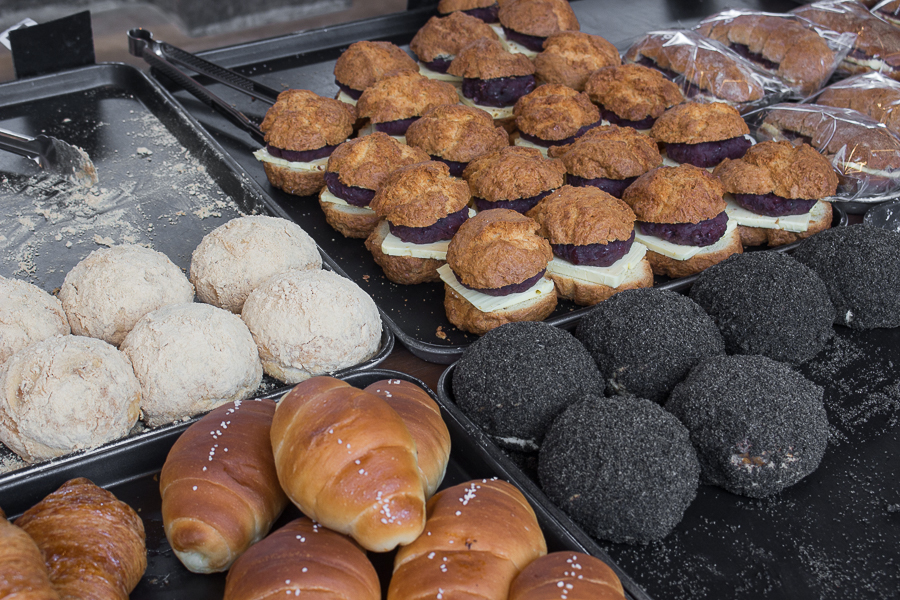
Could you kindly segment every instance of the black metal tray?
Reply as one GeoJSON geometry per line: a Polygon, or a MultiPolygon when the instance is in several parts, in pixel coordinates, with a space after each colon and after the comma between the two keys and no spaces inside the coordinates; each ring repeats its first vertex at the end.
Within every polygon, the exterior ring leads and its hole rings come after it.
{"type": "MultiPolygon", "coordinates": [[[[349,276],[372,296],[387,316],[396,336],[412,353],[426,361],[447,364],[455,360],[477,336],[459,330],[447,320],[443,309],[444,287],[441,282],[403,287],[388,281],[360,240],[345,238],[328,225],[315,197],[298,197],[282,192],[269,184],[261,164],[251,154],[258,146],[251,138],[194,97],[173,85],[163,75],[150,71],[172,90],[175,97],[211,134],[227,154],[231,155],[247,173],[251,181],[312,235],[328,255],[332,257],[349,276]]],[[[304,88],[325,96],[335,96],[338,90],[333,77],[334,61],[349,44],[361,40],[388,40],[403,47],[434,12],[431,7],[319,30],[314,30],[202,53],[203,57],[219,65],[234,69],[275,89],[304,88]]],[[[586,0],[571,3],[584,31],[600,35],[613,42],[634,37],[654,28],[665,26],[687,26],[724,7],[705,3],[699,9],[691,3],[662,3],[646,0],[625,4],[586,0]]],[[[251,118],[260,122],[269,106],[220,84],[201,79],[216,94],[251,118]]],[[[564,327],[577,321],[586,309],[567,301],[560,301],[556,310],[546,321],[564,327]]],[[[659,277],[657,287],[682,289],[691,283],[687,280],[668,280],[659,277]]],[[[777,1],[765,3],[767,10],[788,10],[790,3],[777,1]]],[[[760,9],[763,2],[744,0],[739,6],[760,9]]]]}
{"type": "MultiPolygon", "coordinates": [[[[829,444],[819,468],[804,480],[769,499],[759,500],[735,495],[715,486],[701,485],[698,494],[673,532],[661,541],[640,547],[597,540],[599,546],[650,595],[660,600],[717,599],[743,600],[896,599],[900,591],[900,380],[896,374],[900,358],[900,329],[880,329],[862,332],[836,326],[836,336],[820,354],[800,367],[799,371],[825,389],[825,402],[831,429],[829,444]]],[[[455,365],[445,370],[438,383],[438,395],[445,406],[453,405],[452,375],[455,365]]],[[[533,461],[525,461],[528,474],[513,466],[511,476],[537,482],[533,461]]],[[[565,516],[559,520],[573,533],[584,531],[565,516]]],[[[540,502],[550,502],[543,492],[533,491],[540,502]]]]}
{"type": "MultiPolygon", "coordinates": [[[[192,252],[207,232],[242,214],[265,214],[289,218],[280,208],[247,182],[238,165],[218,149],[195,120],[185,113],[161,86],[138,69],[122,64],[103,64],[0,85],[0,126],[26,135],[49,134],[87,150],[98,171],[100,182],[89,191],[47,173],[29,160],[4,152],[0,153],[0,229],[0,275],[26,280],[49,292],[58,289],[69,270],[92,251],[103,246],[126,242],[147,245],[167,255],[173,262],[187,272],[192,252]]],[[[394,344],[394,334],[383,320],[381,346],[375,357],[342,372],[350,372],[375,366],[390,354],[394,344]]],[[[289,389],[285,384],[266,376],[258,393],[289,389]]],[[[17,463],[13,454],[0,443],[0,463],[7,467],[17,463]]],[[[22,468],[14,477],[25,477],[41,471],[42,465],[22,468]]],[[[323,253],[325,268],[336,268],[332,260],[323,253]]],[[[0,482],[12,475],[0,475],[0,482]]]]}
{"type": "MultiPolygon", "coordinates": [[[[147,535],[148,569],[130,598],[134,600],[155,600],[197,598],[209,599],[222,598],[225,574],[199,575],[188,572],[173,553],[164,535],[160,506],[158,474],[173,443],[188,425],[181,424],[168,428],[164,433],[130,445],[108,449],[98,460],[84,461],[49,469],[38,476],[12,482],[0,482],[0,505],[8,514],[17,516],[70,478],[87,477],[133,507],[143,519],[147,535]]],[[[447,474],[441,487],[447,487],[473,479],[497,477],[510,480],[503,456],[492,449],[481,446],[451,414],[441,411],[451,433],[452,449],[447,474]]],[[[550,551],[568,550],[583,552],[590,551],[591,541],[586,541],[587,547],[558,522],[557,516],[531,497],[529,488],[520,486],[535,510],[550,551]]],[[[419,385],[437,399],[434,393],[419,380],[395,371],[375,369],[345,376],[342,380],[361,388],[383,379],[403,379],[419,385]]],[[[370,554],[385,588],[392,568],[393,553],[370,554]]],[[[291,505],[274,526],[278,527],[301,514],[291,505]]]]}

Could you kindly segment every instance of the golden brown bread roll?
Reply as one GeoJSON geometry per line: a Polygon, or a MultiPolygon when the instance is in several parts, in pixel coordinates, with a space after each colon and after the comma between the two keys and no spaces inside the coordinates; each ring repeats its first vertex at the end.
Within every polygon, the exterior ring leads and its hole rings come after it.
{"type": "Polygon", "coordinates": [[[412,543],[399,549],[395,559],[394,572],[388,591],[388,600],[414,600],[439,597],[448,598],[477,598],[481,600],[506,600],[511,582],[522,569],[547,551],[545,540],[532,508],[518,489],[509,483],[498,480],[475,480],[442,490],[428,502],[428,519],[424,532],[412,543]]]}
{"type": "Polygon", "coordinates": [[[59,600],[59,596],[51,584],[46,566],[40,550],[32,539],[20,528],[7,521],[2,510],[0,510],[0,598],[12,600],[59,600]]]}
{"type": "Polygon", "coordinates": [[[438,405],[422,388],[411,382],[398,379],[388,379],[375,382],[364,389],[382,398],[401,416],[416,444],[418,467],[423,479],[426,497],[430,497],[434,494],[444,478],[451,448],[450,435],[446,425],[442,419],[438,405]]]}
{"type": "Polygon", "coordinates": [[[565,551],[550,553],[534,561],[525,568],[514,581],[510,589],[509,600],[557,600],[564,596],[567,600],[624,600],[625,596],[621,582],[612,569],[600,559],[582,553],[565,551]]]}
{"type": "Polygon", "coordinates": [[[297,385],[279,402],[272,425],[271,438],[279,481],[290,499],[303,513],[335,531],[348,534],[368,550],[383,552],[415,539],[423,529],[425,521],[424,483],[418,470],[415,443],[402,419],[384,400],[373,394],[355,388],[335,378],[320,375],[297,385]]]}
{"type": "Polygon", "coordinates": [[[204,573],[224,571],[251,545],[264,537],[287,504],[287,499],[278,482],[269,434],[276,403],[270,400],[246,400],[223,405],[212,411],[185,431],[170,450],[160,476],[161,509],[166,536],[177,557],[191,572],[204,573]]]}
{"type": "Polygon", "coordinates": [[[234,563],[227,576],[223,600],[258,600],[289,596],[335,600],[380,600],[380,584],[374,568],[362,550],[350,539],[313,522],[307,518],[299,518],[289,523],[252,547],[234,563]]]}
{"type": "Polygon", "coordinates": [[[134,510],[111,493],[95,485],[85,478],[76,478],[67,482],[21,516],[16,522],[36,543],[45,558],[51,581],[62,600],[126,600],[141,578],[147,566],[147,556],[143,523],[134,510]]]}

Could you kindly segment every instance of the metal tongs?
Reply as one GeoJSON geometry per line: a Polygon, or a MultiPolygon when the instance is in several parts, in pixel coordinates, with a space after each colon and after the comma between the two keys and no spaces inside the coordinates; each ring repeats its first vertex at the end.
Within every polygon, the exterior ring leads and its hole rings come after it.
{"type": "Polygon", "coordinates": [[[219,112],[231,122],[251,135],[256,142],[265,145],[264,136],[259,125],[206,88],[177,66],[181,65],[190,69],[196,73],[210,78],[236,90],[269,104],[275,104],[279,91],[254,81],[232,70],[224,68],[164,42],[154,40],[151,31],[141,28],[136,28],[127,31],[129,51],[132,55],[142,58],[152,67],[158,70],[206,104],[219,112]]]}
{"type": "Polygon", "coordinates": [[[73,180],[80,185],[89,188],[98,182],[98,177],[96,169],[89,156],[83,150],[56,138],[45,135],[31,137],[0,129],[0,150],[5,150],[33,160],[46,170],[73,180]]]}

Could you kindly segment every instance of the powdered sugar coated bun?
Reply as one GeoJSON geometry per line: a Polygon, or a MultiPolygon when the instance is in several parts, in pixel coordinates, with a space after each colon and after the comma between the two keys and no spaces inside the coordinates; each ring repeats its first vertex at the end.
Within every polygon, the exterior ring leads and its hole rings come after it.
{"type": "Polygon", "coordinates": [[[202,301],[239,314],[248,295],[273,276],[295,269],[321,269],[322,260],[314,241],[301,227],[288,220],[269,216],[246,216],[231,220],[207,234],[193,252],[190,270],[190,278],[195,287],[198,298],[202,301]]]}
{"type": "Polygon", "coordinates": [[[70,335],[50,338],[32,345],[11,357],[0,369],[0,440],[25,460],[31,462],[48,459],[101,444],[125,436],[138,419],[141,399],[140,386],[127,357],[113,346],[96,339],[70,335]]]}
{"type": "Polygon", "coordinates": [[[246,325],[238,316],[217,307],[199,303],[188,303],[163,307],[144,316],[126,337],[120,348],[131,360],[142,389],[144,420],[151,426],[157,426],[191,415],[211,410],[221,404],[247,398],[259,387],[263,372],[256,345],[246,325]]]}
{"type": "Polygon", "coordinates": [[[71,332],[65,313],[59,300],[31,283],[19,280],[0,277],[0,365],[16,352],[36,342],[58,335],[66,335],[71,332]]]}
{"type": "Polygon", "coordinates": [[[312,376],[331,372],[361,363],[374,355],[378,351],[381,334],[381,322],[378,310],[373,300],[355,283],[330,271],[299,271],[295,270],[273,278],[250,294],[244,305],[242,317],[252,332],[266,373],[289,384],[299,383],[312,376]]]}
{"type": "Polygon", "coordinates": [[[144,315],[165,305],[192,302],[194,293],[193,286],[181,270],[162,253],[137,245],[121,245],[97,250],[76,265],[65,277],[59,296],[74,334],[98,338],[117,346],[122,342],[127,334],[144,315]]]}

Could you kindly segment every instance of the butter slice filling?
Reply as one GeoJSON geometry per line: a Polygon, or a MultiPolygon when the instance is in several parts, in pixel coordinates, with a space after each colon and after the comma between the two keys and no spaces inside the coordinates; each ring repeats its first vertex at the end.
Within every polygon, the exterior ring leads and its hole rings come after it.
{"type": "Polygon", "coordinates": [[[492,296],[464,287],[459,282],[449,265],[444,265],[436,270],[441,279],[457,293],[469,302],[480,311],[486,313],[509,309],[519,304],[531,301],[554,292],[554,283],[548,277],[543,277],[533,286],[526,291],[502,296],[492,296]]]}

